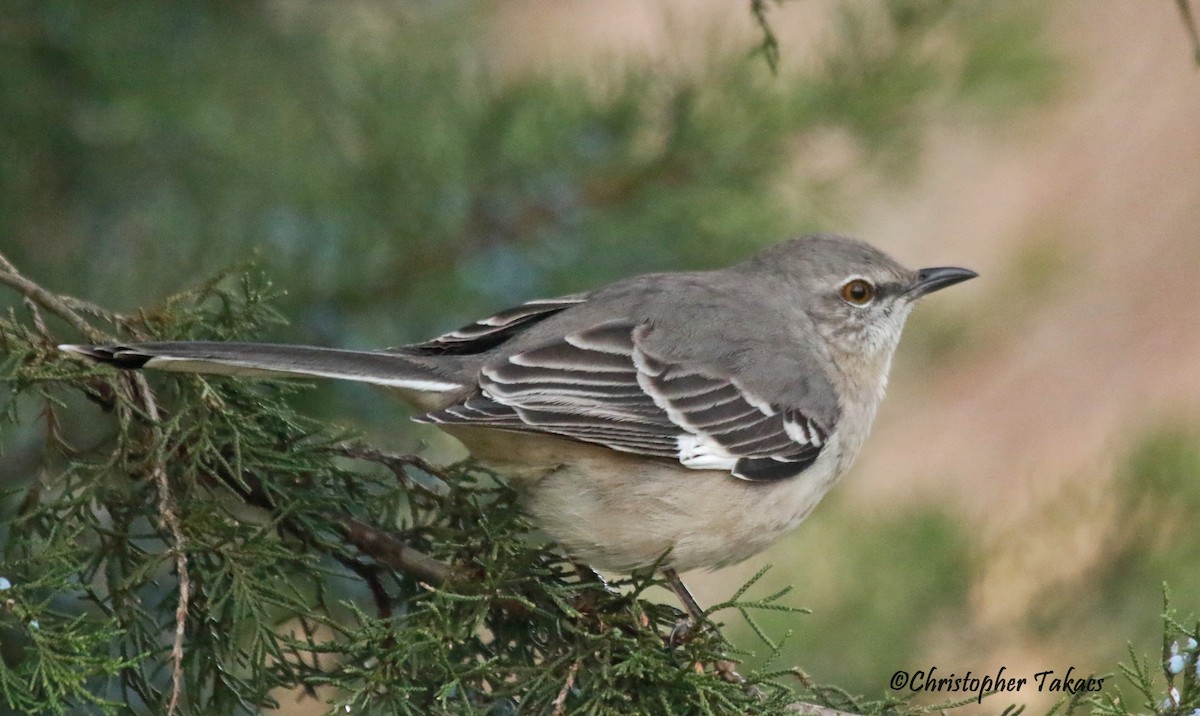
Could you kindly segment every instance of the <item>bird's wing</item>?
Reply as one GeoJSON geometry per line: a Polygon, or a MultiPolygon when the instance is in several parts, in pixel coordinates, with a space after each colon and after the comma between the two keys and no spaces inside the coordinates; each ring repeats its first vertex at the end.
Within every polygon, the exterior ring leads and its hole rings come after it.
{"type": "Polygon", "coordinates": [[[427,355],[464,355],[481,353],[497,346],[534,324],[588,299],[589,294],[581,293],[554,298],[533,300],[486,317],[453,331],[424,342],[402,347],[394,351],[427,355]]]}
{"type": "Polygon", "coordinates": [[[815,461],[833,429],[833,420],[820,421],[799,405],[777,405],[745,388],[737,377],[712,366],[685,365],[660,358],[646,349],[644,339],[653,331],[652,324],[612,321],[569,334],[556,341],[493,361],[481,370],[478,393],[463,402],[420,416],[421,422],[480,426],[551,434],[605,446],[619,451],[673,459],[693,469],[727,470],[739,478],[756,481],[784,479],[800,473],[815,461]]]}

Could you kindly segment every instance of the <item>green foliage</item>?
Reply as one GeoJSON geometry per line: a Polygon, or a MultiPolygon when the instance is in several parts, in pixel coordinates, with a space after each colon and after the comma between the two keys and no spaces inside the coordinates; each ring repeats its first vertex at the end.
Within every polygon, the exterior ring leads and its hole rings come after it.
{"type": "Polygon", "coordinates": [[[1132,644],[1128,646],[1129,662],[1120,664],[1119,669],[1138,695],[1127,698],[1119,687],[1108,689],[1102,694],[1089,700],[1095,716],[1123,716],[1147,712],[1164,716],[1190,716],[1200,709],[1200,620],[1188,627],[1183,625],[1171,607],[1166,585],[1163,584],[1162,649],[1158,659],[1138,656],[1132,644]]]}

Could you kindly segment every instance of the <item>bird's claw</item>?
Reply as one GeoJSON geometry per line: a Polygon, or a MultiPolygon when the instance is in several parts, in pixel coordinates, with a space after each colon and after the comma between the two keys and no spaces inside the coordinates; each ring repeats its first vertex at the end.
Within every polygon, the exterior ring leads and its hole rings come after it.
{"type": "Polygon", "coordinates": [[[696,626],[696,622],[692,617],[687,617],[677,621],[672,628],[667,637],[667,646],[672,649],[686,641],[692,630],[696,626]]]}

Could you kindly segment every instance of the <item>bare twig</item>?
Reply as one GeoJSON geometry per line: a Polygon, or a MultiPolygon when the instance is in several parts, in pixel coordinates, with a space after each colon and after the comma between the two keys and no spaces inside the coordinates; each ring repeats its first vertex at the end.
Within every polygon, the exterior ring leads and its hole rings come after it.
{"type": "Polygon", "coordinates": [[[778,39],[774,33],[767,16],[768,12],[767,0],[751,0],[751,13],[762,34],[762,41],[754,51],[762,53],[773,74],[777,74],[780,58],[780,50],[778,39]]]}
{"type": "Polygon", "coordinates": [[[7,258],[0,254],[0,282],[13,288],[32,301],[64,320],[89,340],[95,342],[104,342],[105,338],[104,334],[94,328],[74,311],[68,303],[61,298],[21,275],[16,268],[7,258]]]}
{"type": "MultiPolygon", "coordinates": [[[[351,544],[380,563],[434,589],[456,582],[460,585],[471,585],[472,569],[459,569],[431,557],[402,543],[396,536],[348,516],[341,516],[339,520],[343,537],[351,544]]],[[[528,613],[529,609],[528,603],[518,598],[492,595],[491,606],[516,614],[528,613]]],[[[583,611],[589,607],[582,600],[572,600],[574,608],[583,611]]]]}
{"type": "Polygon", "coordinates": [[[387,452],[364,444],[352,442],[342,442],[334,445],[333,449],[338,453],[347,457],[380,463],[394,469],[397,466],[413,466],[443,480],[448,480],[448,475],[444,469],[431,463],[423,457],[412,454],[399,454],[387,452]]]}
{"type": "Polygon", "coordinates": [[[442,497],[435,490],[413,478],[405,468],[414,467],[446,483],[451,482],[447,472],[442,468],[417,455],[392,453],[359,443],[351,442],[341,442],[332,446],[333,451],[340,455],[354,459],[377,463],[386,467],[407,487],[416,489],[432,497],[442,497]]]}
{"type": "Polygon", "coordinates": [[[171,492],[163,454],[163,434],[160,425],[161,416],[152,392],[143,374],[134,372],[129,377],[135,393],[140,399],[146,412],[154,445],[154,463],[152,467],[152,474],[158,491],[160,515],[163,523],[171,534],[172,543],[170,551],[174,558],[178,581],[178,598],[172,647],[172,663],[171,696],[166,712],[167,716],[173,716],[177,711],[183,685],[184,640],[190,599],[190,581],[188,573],[186,542],[181,526],[174,498],[171,492]]]}
{"type": "Polygon", "coordinates": [[[1196,22],[1191,9],[1190,0],[1175,0],[1186,31],[1190,37],[1193,48],[1194,59],[1197,65],[1200,65],[1200,30],[1198,30],[1196,22]]]}
{"type": "Polygon", "coordinates": [[[86,314],[126,328],[132,319],[126,315],[110,311],[90,302],[70,296],[60,296],[64,303],[76,312],[86,314]]]}
{"type": "Polygon", "coordinates": [[[349,543],[386,566],[404,573],[419,581],[424,582],[436,587],[445,584],[453,575],[454,571],[452,567],[408,546],[403,544],[392,535],[351,517],[341,518],[342,534],[349,543]]]}
{"type": "Polygon", "coordinates": [[[34,328],[44,341],[49,343],[51,340],[50,334],[45,323],[44,319],[38,306],[30,297],[25,296],[23,300],[25,305],[31,316],[34,324],[34,328]]]}
{"type": "Polygon", "coordinates": [[[573,688],[577,671],[581,663],[577,660],[572,665],[569,670],[567,678],[560,691],[553,702],[554,707],[553,716],[565,716],[566,712],[565,702],[572,688],[573,688]]]}

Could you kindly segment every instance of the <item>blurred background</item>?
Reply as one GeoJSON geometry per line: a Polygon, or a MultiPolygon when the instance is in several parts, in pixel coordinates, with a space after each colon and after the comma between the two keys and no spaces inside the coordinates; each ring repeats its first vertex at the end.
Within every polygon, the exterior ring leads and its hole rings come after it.
{"type": "MultiPolygon", "coordinates": [[[[1165,0],[1028,2],[799,0],[765,7],[782,54],[777,75],[753,49],[764,38],[746,2],[663,0],[385,2],[381,0],[207,2],[8,0],[0,5],[0,251],[45,287],[131,312],[230,268],[253,262],[283,294],[275,303],[287,321],[263,338],[357,348],[395,345],[426,337],[526,299],[581,290],[639,271],[718,267],[790,235],[818,229],[858,235],[912,266],[955,264],[977,269],[983,277],[930,300],[912,318],[873,437],[853,472],[793,536],[744,565],[688,578],[703,604],[722,601],[765,564],[775,565],[756,593],[794,584],[784,603],[814,612],[762,616],[768,634],[789,639],[773,664],[878,697],[896,669],[966,673],[1109,672],[1131,641],[1140,653],[1157,653],[1163,581],[1181,612],[1200,614],[1200,222],[1200,77],[1175,3],[1165,0]]],[[[452,460],[459,448],[414,424],[384,397],[354,386],[324,385],[301,396],[307,410],[363,432],[378,443],[452,460]]],[[[0,489],[30,480],[40,442],[36,427],[1,427],[0,489]]],[[[726,616],[734,642],[763,656],[769,651],[736,616],[726,616]]],[[[1026,689],[1018,699],[1043,706],[1052,696],[1026,689]]]]}

